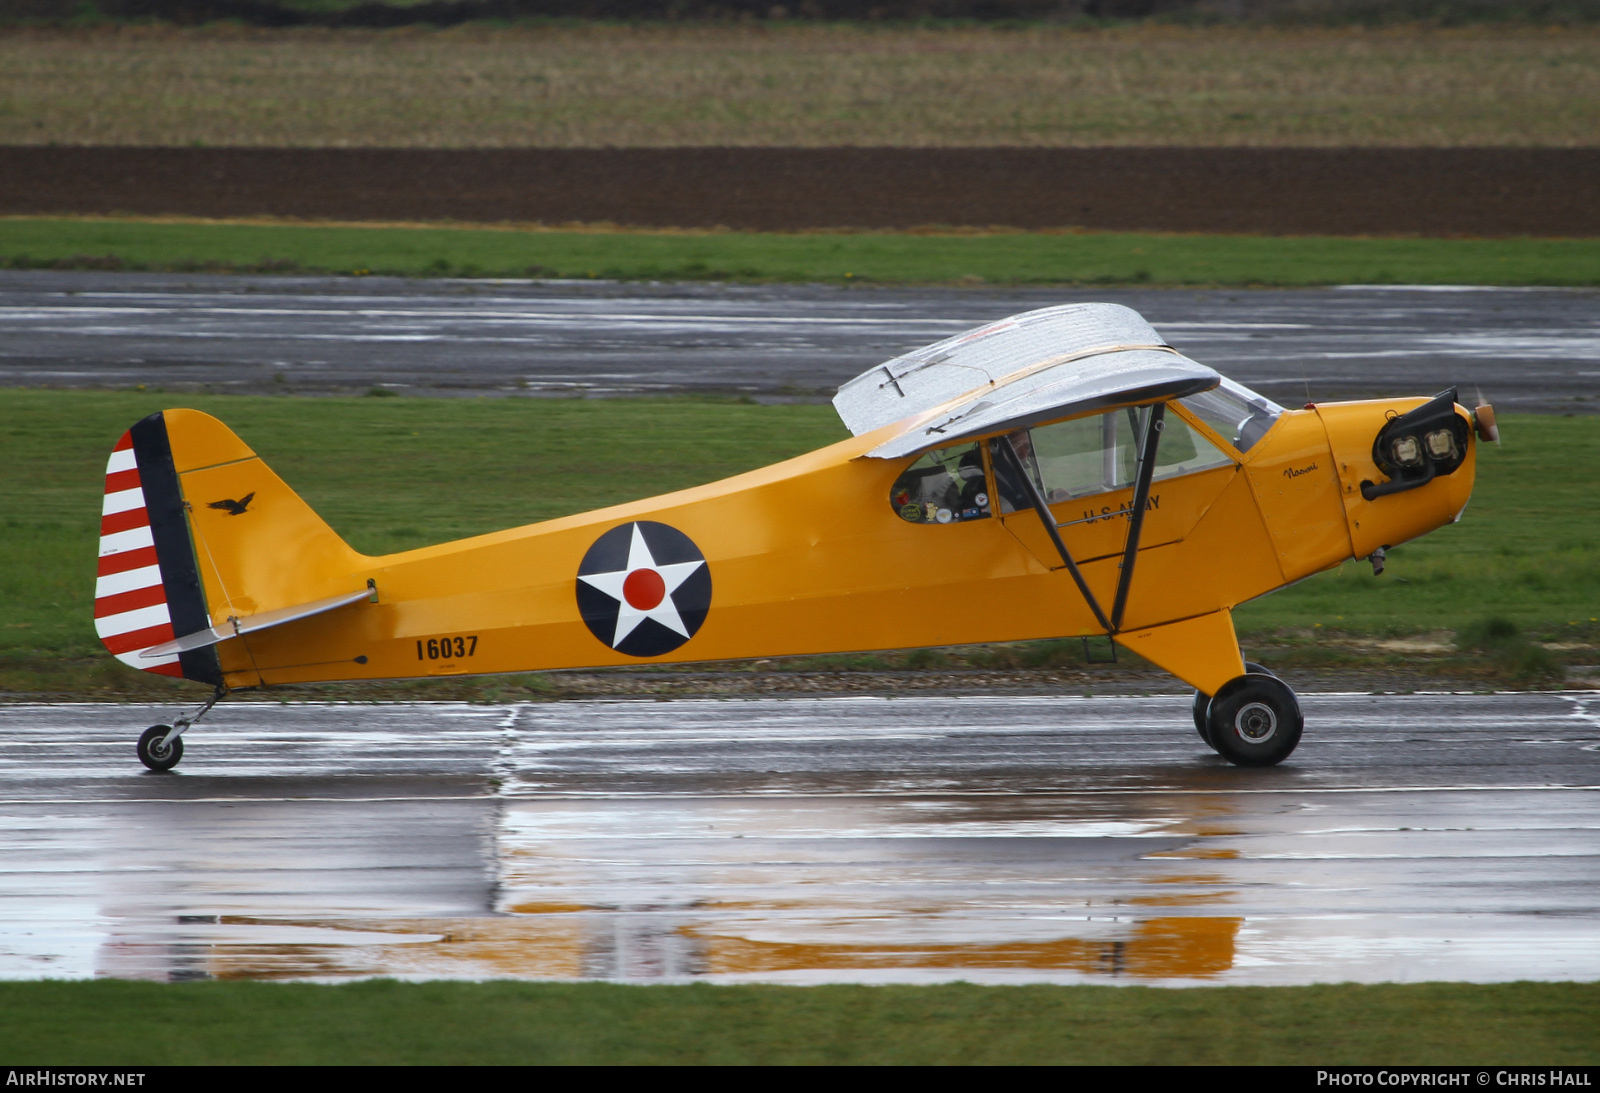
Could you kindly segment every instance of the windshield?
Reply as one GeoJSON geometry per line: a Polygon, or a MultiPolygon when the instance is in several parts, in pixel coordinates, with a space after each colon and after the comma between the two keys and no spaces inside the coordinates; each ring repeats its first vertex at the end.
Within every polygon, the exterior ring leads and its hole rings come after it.
{"type": "Polygon", "coordinates": [[[1224,378],[1217,388],[1177,400],[1241,452],[1246,452],[1266,433],[1285,410],[1282,406],[1234,381],[1224,378]]]}

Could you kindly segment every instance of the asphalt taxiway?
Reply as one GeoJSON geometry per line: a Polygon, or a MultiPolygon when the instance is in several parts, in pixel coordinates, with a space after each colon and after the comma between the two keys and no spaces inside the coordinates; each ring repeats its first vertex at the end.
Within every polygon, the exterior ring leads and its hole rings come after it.
{"type": "Polygon", "coordinates": [[[761,398],[828,398],[843,381],[904,351],[1012,313],[1068,302],[1092,300],[1124,303],[1143,313],[1177,349],[1285,403],[1433,393],[1456,384],[1469,399],[1477,388],[1502,411],[1595,412],[1600,402],[1600,290],[1392,287],[1268,290],[906,288],[420,280],[0,271],[0,386],[164,387],[170,390],[360,392],[374,388],[433,395],[601,395],[731,391],[761,398]]]}
{"type": "Polygon", "coordinates": [[[174,774],[147,774],[132,754],[135,735],[171,709],[89,704],[0,707],[9,760],[0,771],[0,977],[519,977],[673,981],[921,981],[1272,984],[1338,981],[1593,979],[1600,977],[1600,694],[1303,695],[1308,735],[1287,764],[1263,771],[1224,765],[1195,736],[1185,697],[949,696],[566,702],[503,706],[226,703],[189,735],[187,756],[174,774]]]}

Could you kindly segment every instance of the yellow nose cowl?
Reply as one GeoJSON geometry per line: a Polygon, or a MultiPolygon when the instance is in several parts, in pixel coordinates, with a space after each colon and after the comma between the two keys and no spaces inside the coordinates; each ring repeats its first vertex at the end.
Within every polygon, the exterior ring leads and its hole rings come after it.
{"type": "Polygon", "coordinates": [[[1475,477],[1476,433],[1481,434],[1484,420],[1458,404],[1453,411],[1468,426],[1465,431],[1436,428],[1395,438],[1384,453],[1390,468],[1380,467],[1374,456],[1374,444],[1388,423],[1430,402],[1425,398],[1320,404],[1315,408],[1325,427],[1338,476],[1354,557],[1364,557],[1379,549],[1405,542],[1459,519],[1470,498],[1475,477]],[[1419,466],[1429,460],[1453,460],[1459,457],[1459,465],[1418,485],[1403,488],[1403,465],[1414,458],[1419,466]]]}

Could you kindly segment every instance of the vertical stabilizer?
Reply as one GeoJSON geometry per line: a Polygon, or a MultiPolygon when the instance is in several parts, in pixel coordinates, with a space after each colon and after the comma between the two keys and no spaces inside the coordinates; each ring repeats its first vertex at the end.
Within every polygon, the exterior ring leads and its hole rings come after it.
{"type": "Polygon", "coordinates": [[[216,685],[244,686],[255,670],[246,633],[281,625],[367,598],[370,582],[362,559],[234,433],[213,417],[191,409],[169,409],[141,420],[122,437],[109,459],[103,507],[95,613],[96,631],[113,656],[135,668],[216,685]]]}

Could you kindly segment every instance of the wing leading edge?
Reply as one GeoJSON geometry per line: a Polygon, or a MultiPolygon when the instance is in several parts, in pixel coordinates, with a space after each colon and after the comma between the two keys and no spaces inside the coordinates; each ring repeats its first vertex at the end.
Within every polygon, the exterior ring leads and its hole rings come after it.
{"type": "Polygon", "coordinates": [[[833,405],[855,436],[901,421],[904,428],[867,454],[876,458],[896,458],[979,436],[1106,409],[1187,396],[1217,386],[1222,377],[1212,369],[1187,358],[1163,342],[1154,329],[1132,309],[1112,304],[1077,304],[1030,311],[913,351],[861,374],[841,387],[833,405]]]}

